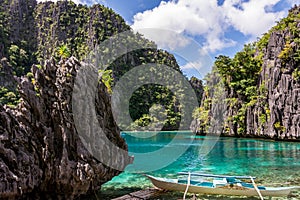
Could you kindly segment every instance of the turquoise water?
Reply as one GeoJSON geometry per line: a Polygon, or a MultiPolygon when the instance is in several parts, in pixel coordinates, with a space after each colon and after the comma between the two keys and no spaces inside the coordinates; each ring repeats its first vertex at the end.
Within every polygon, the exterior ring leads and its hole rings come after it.
{"type": "MultiPolygon", "coordinates": [[[[176,173],[182,171],[202,172],[207,173],[233,175],[249,175],[257,177],[257,183],[263,184],[269,186],[292,185],[300,185],[300,143],[292,142],[282,142],[263,140],[231,138],[210,138],[202,136],[194,136],[188,132],[161,132],[152,137],[146,138],[140,138],[124,134],[123,135],[128,145],[130,154],[135,155],[140,154],[135,161],[135,166],[129,166],[126,171],[103,186],[101,192],[101,199],[109,199],[115,196],[145,188],[151,187],[151,184],[141,173],[145,172],[156,176],[167,177],[176,177],[176,173]],[[155,152],[166,149],[167,156],[155,152]],[[171,164],[164,166],[166,160],[173,160],[171,164]],[[157,168],[160,164],[162,167],[154,171],[148,171],[152,168],[157,168]],[[185,152],[177,158],[180,151],[185,152]],[[149,154],[159,155],[155,157],[149,154]],[[187,151],[183,151],[185,146],[187,151]],[[213,148],[208,148],[213,145],[213,148]]],[[[300,199],[299,193],[295,193],[293,199],[300,199]]],[[[174,199],[166,197],[161,199],[174,199]]],[[[206,199],[214,199],[211,196],[206,199]]]]}

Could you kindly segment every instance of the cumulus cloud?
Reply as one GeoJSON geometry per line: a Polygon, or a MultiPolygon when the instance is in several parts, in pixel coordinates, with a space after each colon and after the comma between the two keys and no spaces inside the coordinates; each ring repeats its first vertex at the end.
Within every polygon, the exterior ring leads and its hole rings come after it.
{"type": "Polygon", "coordinates": [[[145,28],[139,29],[135,28],[134,30],[137,32],[141,33],[147,38],[152,41],[155,41],[159,46],[159,48],[174,50],[179,47],[184,47],[190,43],[189,39],[187,38],[183,35],[176,32],[172,30],[167,30],[165,27],[164,29],[160,28],[145,28]]]}
{"type": "MultiPolygon", "coordinates": [[[[226,38],[225,36],[230,27],[247,36],[256,38],[268,30],[278,20],[284,16],[285,12],[281,11],[271,12],[267,8],[271,8],[281,0],[225,0],[222,5],[218,5],[217,0],[176,0],[178,1],[161,2],[159,6],[153,9],[138,13],[134,17],[133,29],[150,28],[157,28],[173,30],[177,33],[183,33],[195,37],[202,37],[204,48],[209,51],[212,52],[236,45],[235,38],[226,38]]],[[[163,37],[158,40],[153,39],[160,45],[162,41],[164,45],[168,44],[174,48],[177,46],[181,47],[186,44],[183,42],[176,43],[176,37],[171,36],[169,37],[163,37]]]]}
{"type": "Polygon", "coordinates": [[[253,0],[246,2],[237,2],[237,0],[226,0],[222,6],[225,13],[225,15],[228,24],[232,25],[235,29],[246,35],[255,36],[259,36],[263,33],[267,31],[273,25],[275,21],[283,17],[285,13],[284,11],[278,12],[268,12],[268,8],[270,8],[277,4],[281,0],[253,0]]]}
{"type": "MultiPolygon", "coordinates": [[[[151,10],[148,10],[142,13],[139,13],[134,16],[134,22],[132,28],[136,30],[143,28],[153,28],[166,29],[171,30],[177,33],[185,33],[192,36],[201,35],[205,35],[210,33],[213,29],[217,35],[222,35],[222,30],[219,23],[215,23],[220,17],[221,13],[221,9],[217,5],[217,1],[197,0],[188,0],[190,1],[179,0],[178,2],[172,1],[166,2],[162,1],[159,6],[151,10]]],[[[164,39],[164,44],[169,43],[169,47],[175,48],[176,46],[181,47],[186,44],[183,42],[175,43],[177,39],[173,34],[173,37],[167,38],[164,39]]],[[[160,46],[160,41],[156,41],[160,46]]]]}

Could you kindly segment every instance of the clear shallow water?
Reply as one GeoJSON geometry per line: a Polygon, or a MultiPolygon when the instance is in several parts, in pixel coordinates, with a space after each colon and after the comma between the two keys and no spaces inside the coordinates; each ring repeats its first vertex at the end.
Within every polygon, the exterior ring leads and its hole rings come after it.
{"type": "MultiPolygon", "coordinates": [[[[163,177],[176,177],[176,173],[182,171],[202,172],[207,173],[233,175],[249,175],[257,177],[257,183],[263,184],[269,186],[292,185],[300,185],[300,143],[292,142],[282,142],[263,140],[232,138],[208,138],[201,136],[192,136],[191,133],[161,132],[153,137],[147,138],[139,138],[124,134],[123,135],[128,145],[131,154],[141,153],[142,159],[136,159],[136,165],[147,165],[146,169],[152,166],[163,163],[161,160],[166,159],[166,155],[157,156],[157,158],[147,157],[147,154],[155,152],[159,150],[167,148],[167,152],[171,152],[169,157],[174,157],[174,162],[169,165],[152,172],[146,172],[150,174],[163,177]],[[209,153],[205,156],[205,147],[208,141],[208,144],[215,144],[209,153]],[[183,147],[188,147],[186,151],[176,159],[176,150],[181,151],[183,147]],[[175,136],[178,138],[175,143],[173,139],[175,136]],[[193,142],[190,138],[194,138],[193,142]]],[[[123,194],[152,186],[150,182],[142,175],[134,171],[135,167],[129,166],[126,171],[109,182],[105,184],[102,188],[100,196],[101,199],[108,199],[119,196],[123,194]]],[[[161,196],[160,199],[175,199],[182,198],[182,194],[174,193],[161,196]]],[[[201,196],[201,199],[224,199],[228,197],[206,196],[201,196]]],[[[297,192],[287,199],[300,199],[300,195],[297,192]]],[[[233,198],[236,199],[246,199],[244,198],[233,198]]]]}

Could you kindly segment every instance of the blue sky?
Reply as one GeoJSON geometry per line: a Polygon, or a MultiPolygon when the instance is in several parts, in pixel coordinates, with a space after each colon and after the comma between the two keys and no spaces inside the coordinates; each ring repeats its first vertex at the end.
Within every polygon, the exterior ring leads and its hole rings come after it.
{"type": "Polygon", "coordinates": [[[77,3],[89,4],[99,3],[111,8],[121,15],[130,26],[135,30],[143,34],[150,39],[155,41],[159,47],[167,50],[176,55],[176,59],[181,66],[185,74],[189,76],[193,75],[202,78],[210,69],[215,57],[220,54],[232,56],[238,51],[241,50],[244,44],[255,41],[276,24],[277,21],[286,16],[289,9],[296,4],[300,4],[300,0],[167,0],[163,1],[157,0],[73,0],[77,3]],[[148,29],[154,29],[158,31],[152,31],[148,29]]]}
{"type": "Polygon", "coordinates": [[[289,9],[295,4],[300,4],[300,0],[176,0],[170,1],[148,0],[103,0],[102,3],[111,8],[121,15],[132,28],[142,33],[146,36],[158,43],[159,47],[166,49],[176,54],[181,51],[177,49],[188,49],[193,53],[189,53],[190,57],[187,59],[179,53],[176,57],[184,72],[189,76],[193,75],[202,78],[209,71],[213,61],[216,56],[222,54],[232,56],[238,51],[242,49],[243,45],[256,40],[271,28],[277,21],[286,16],[289,9]],[[167,29],[189,38],[190,42],[176,44],[176,41],[180,41],[180,35],[172,36],[172,34],[164,34],[170,37],[163,37],[163,32],[158,31],[157,36],[153,36],[143,31],[143,28],[150,28],[167,29]],[[198,49],[190,47],[191,43],[195,46],[196,42],[198,46],[198,49]]]}

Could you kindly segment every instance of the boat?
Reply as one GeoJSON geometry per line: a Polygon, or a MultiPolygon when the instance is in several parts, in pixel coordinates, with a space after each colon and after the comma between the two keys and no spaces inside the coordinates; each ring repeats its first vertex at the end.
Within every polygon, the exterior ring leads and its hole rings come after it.
{"type": "Polygon", "coordinates": [[[254,181],[255,177],[247,176],[229,176],[223,175],[203,174],[183,172],[180,172],[179,175],[188,175],[188,178],[176,178],[178,179],[161,178],[149,175],[144,176],[148,177],[154,186],[161,189],[173,191],[178,191],[191,193],[198,194],[211,194],[218,195],[241,196],[260,196],[263,200],[262,196],[277,197],[284,196],[288,196],[293,189],[299,189],[299,186],[279,187],[273,187],[257,186],[254,181]],[[244,179],[251,179],[252,183],[241,181],[244,179]],[[192,176],[197,177],[192,179],[192,176]]]}

